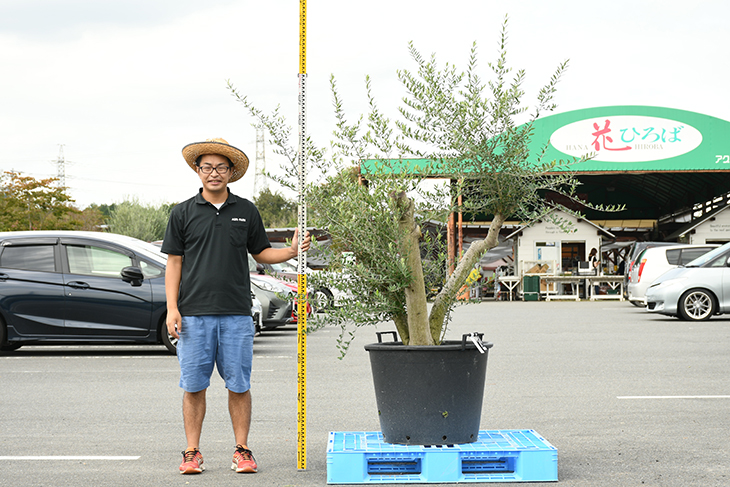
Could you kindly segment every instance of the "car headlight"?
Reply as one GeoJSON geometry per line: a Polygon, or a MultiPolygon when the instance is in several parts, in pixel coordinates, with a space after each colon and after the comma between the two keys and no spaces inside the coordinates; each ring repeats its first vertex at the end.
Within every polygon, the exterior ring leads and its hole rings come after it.
{"type": "Polygon", "coordinates": [[[678,278],[668,279],[659,283],[651,285],[649,289],[657,289],[661,287],[667,287],[677,285],[681,283],[687,279],[686,277],[676,277],[678,278]]]}
{"type": "Polygon", "coordinates": [[[272,292],[279,292],[279,289],[273,285],[273,284],[266,281],[252,281],[254,280],[250,281],[256,286],[264,290],[266,290],[272,292]]]}

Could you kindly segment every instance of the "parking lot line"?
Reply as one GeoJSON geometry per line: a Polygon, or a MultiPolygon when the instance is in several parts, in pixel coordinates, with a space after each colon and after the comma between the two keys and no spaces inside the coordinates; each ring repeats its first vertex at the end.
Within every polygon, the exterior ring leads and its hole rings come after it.
{"type": "Polygon", "coordinates": [[[730,399],[730,395],[694,395],[692,396],[617,396],[617,399],[730,399]]]}
{"type": "Polygon", "coordinates": [[[37,461],[44,461],[48,460],[53,461],[59,460],[60,461],[66,461],[70,460],[75,461],[118,461],[137,460],[141,458],[141,456],[0,456],[0,461],[22,461],[26,460],[37,461]]]}

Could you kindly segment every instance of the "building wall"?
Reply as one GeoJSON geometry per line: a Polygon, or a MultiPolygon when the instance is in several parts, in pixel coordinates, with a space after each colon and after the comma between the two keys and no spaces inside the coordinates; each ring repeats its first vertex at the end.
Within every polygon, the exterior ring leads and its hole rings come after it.
{"type": "Polygon", "coordinates": [[[553,214],[572,223],[572,226],[567,232],[548,217],[530,227],[522,229],[522,235],[517,237],[515,249],[516,274],[521,275],[532,267],[535,261],[546,263],[550,265],[549,274],[562,272],[561,256],[563,244],[569,242],[585,242],[585,260],[592,248],[596,248],[600,256],[601,248],[601,237],[597,228],[584,220],[580,221],[567,213],[557,211],[553,214]],[[540,247],[540,255],[538,255],[538,243],[550,243],[555,242],[555,248],[543,246],[540,247]],[[555,259],[555,269],[549,262],[555,259]]]}
{"type": "Polygon", "coordinates": [[[723,210],[715,215],[713,218],[704,222],[695,229],[689,236],[689,243],[694,244],[717,243],[724,243],[730,241],[730,210],[723,210]]]}

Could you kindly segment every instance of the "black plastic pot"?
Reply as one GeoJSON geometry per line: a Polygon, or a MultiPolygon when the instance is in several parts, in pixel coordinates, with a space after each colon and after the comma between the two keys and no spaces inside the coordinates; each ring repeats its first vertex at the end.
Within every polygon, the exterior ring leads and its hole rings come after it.
{"type": "Polygon", "coordinates": [[[366,345],[365,349],[369,352],[381,429],[385,442],[399,444],[434,445],[466,443],[475,442],[478,438],[486,374],[488,350],[493,344],[481,342],[482,334],[472,334],[482,350],[481,352],[468,334],[460,341],[447,341],[437,346],[405,346],[400,342],[380,343],[382,333],[378,333],[379,343],[366,345]]]}

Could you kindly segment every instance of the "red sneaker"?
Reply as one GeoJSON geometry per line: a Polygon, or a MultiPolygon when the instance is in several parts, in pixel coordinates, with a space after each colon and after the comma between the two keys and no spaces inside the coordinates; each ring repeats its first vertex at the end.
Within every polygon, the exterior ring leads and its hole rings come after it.
{"type": "Polygon", "coordinates": [[[180,466],[179,470],[181,474],[196,474],[200,473],[204,470],[203,463],[203,459],[202,455],[198,449],[196,449],[189,451],[182,451],[183,461],[180,466]]]}
{"type": "Polygon", "coordinates": [[[257,473],[257,465],[251,450],[247,449],[240,445],[237,445],[233,457],[233,462],[231,468],[238,473],[257,473]]]}

